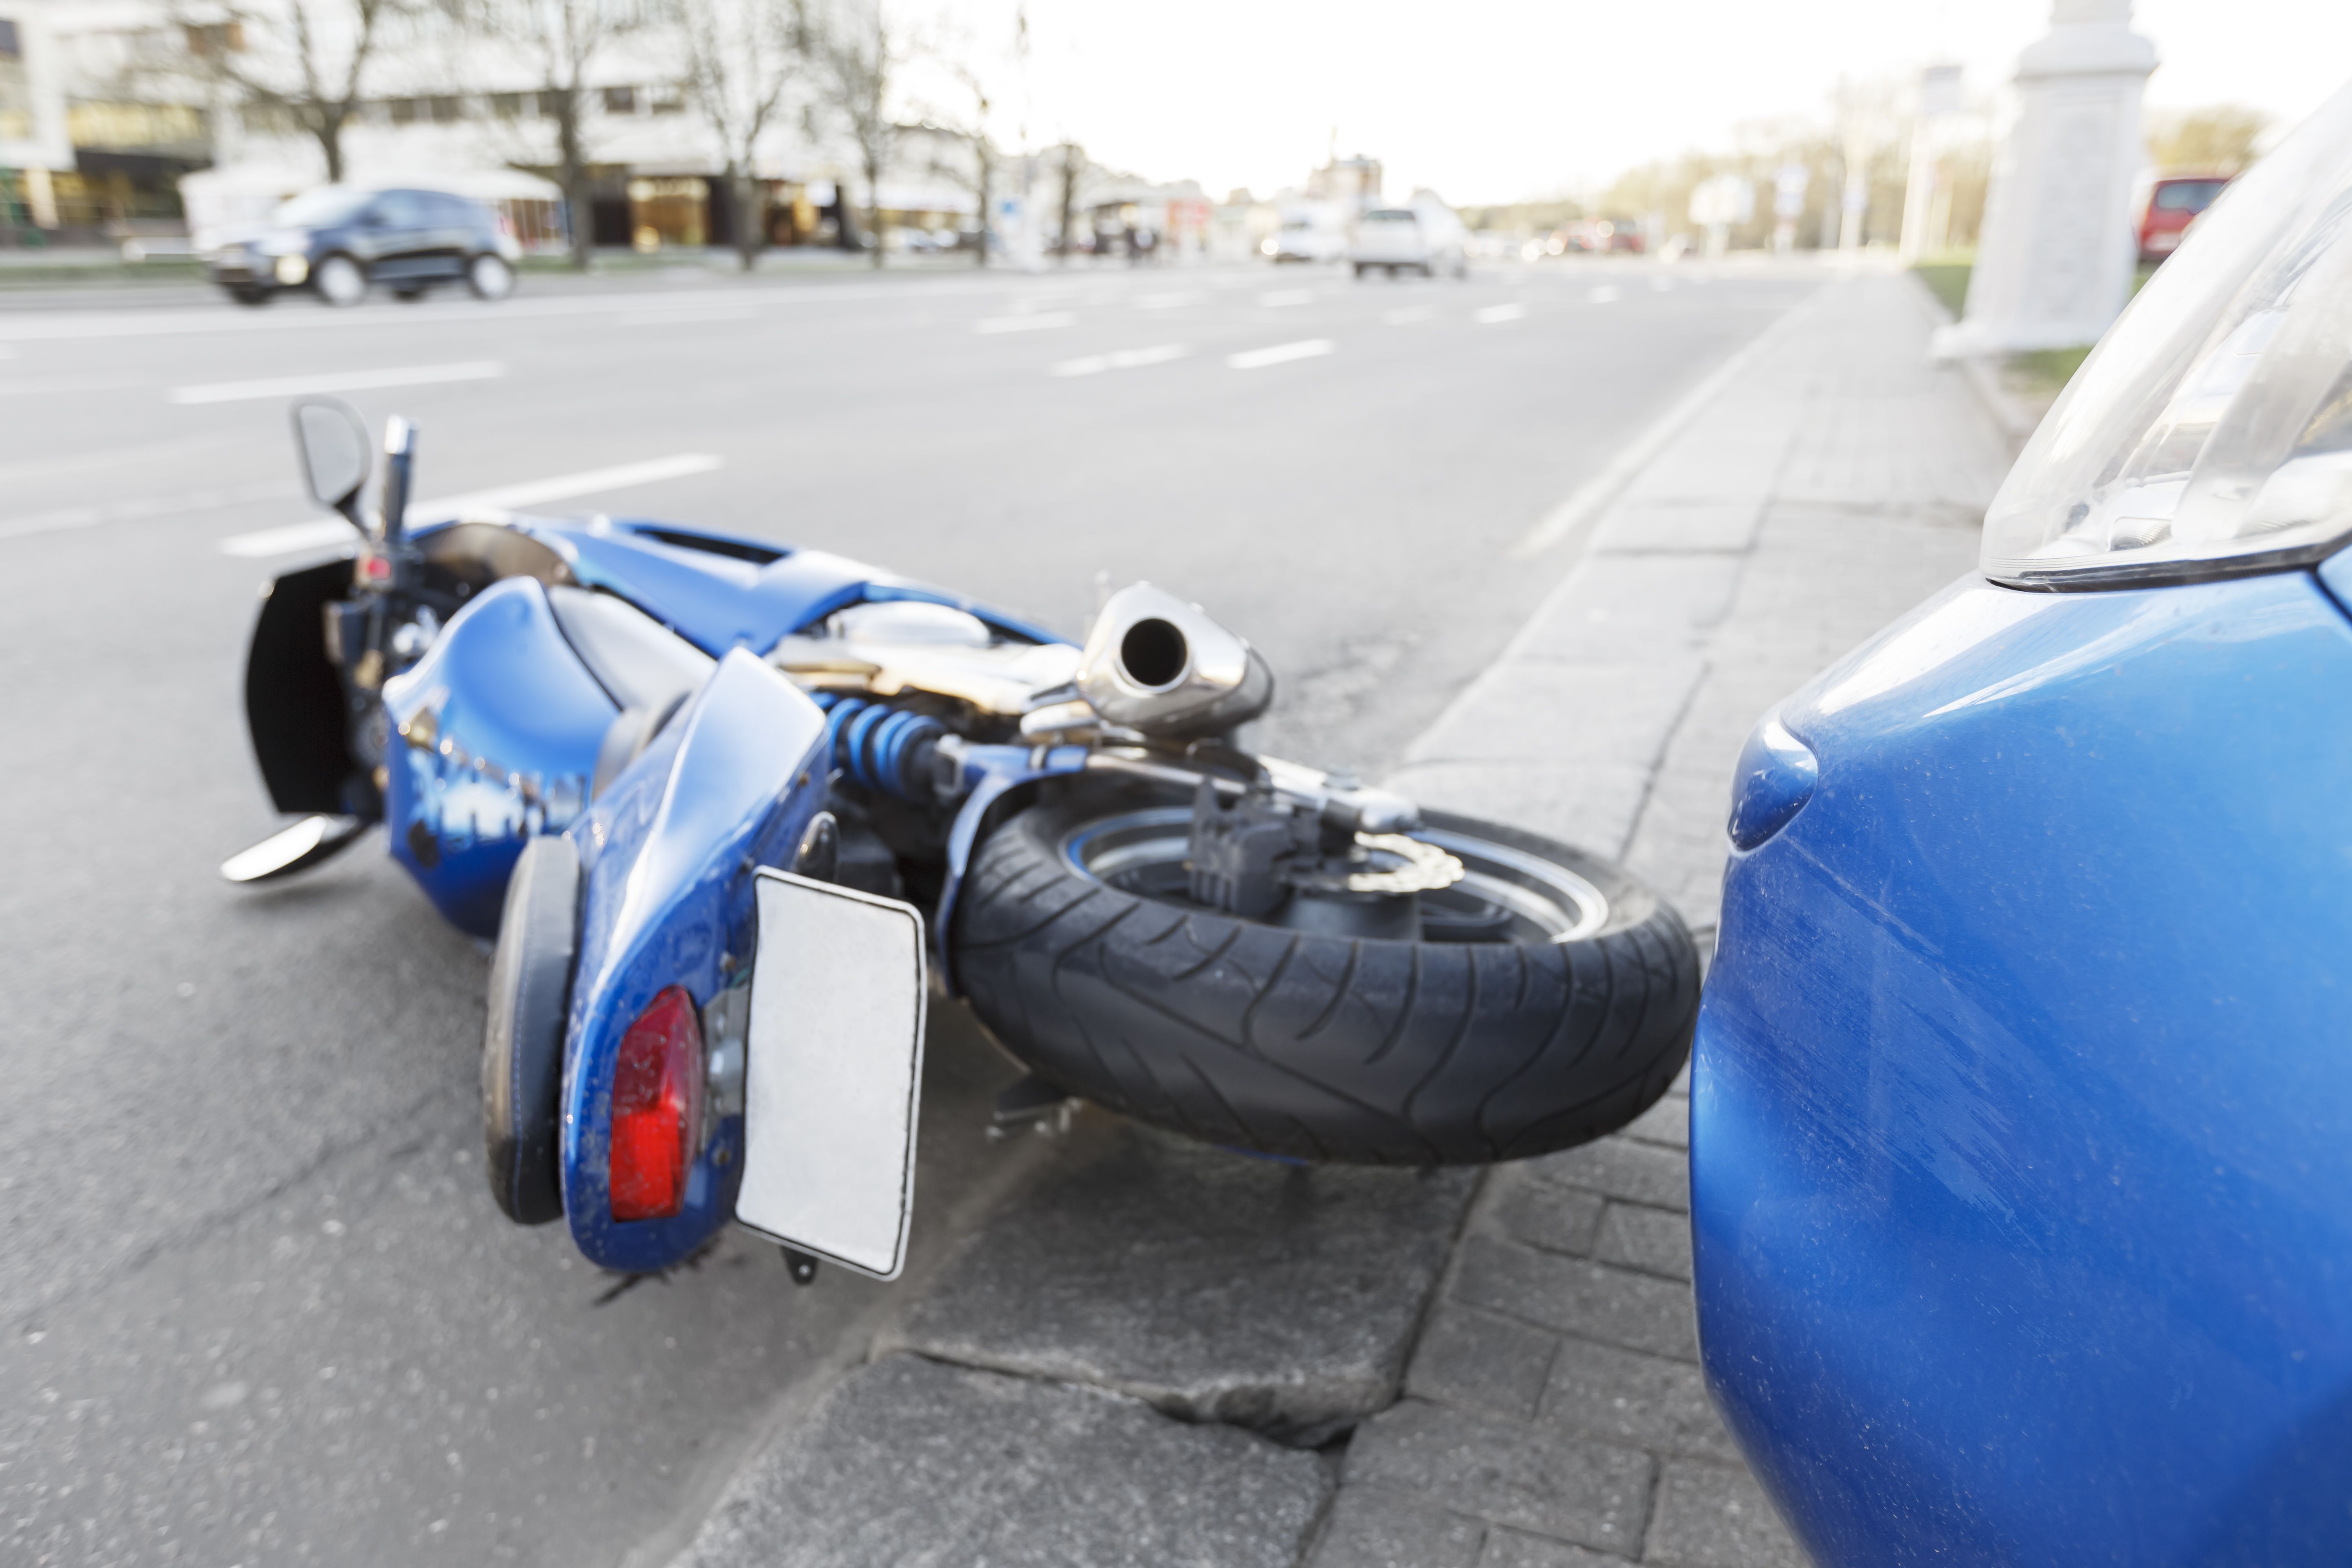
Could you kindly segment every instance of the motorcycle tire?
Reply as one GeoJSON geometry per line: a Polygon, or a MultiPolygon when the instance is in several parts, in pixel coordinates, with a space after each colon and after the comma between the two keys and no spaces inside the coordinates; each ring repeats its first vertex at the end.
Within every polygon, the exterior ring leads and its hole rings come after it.
{"type": "Polygon", "coordinates": [[[540,836],[529,839],[509,878],[489,981],[482,1061],[482,1104],[486,1169],[494,1200],[506,1217],[523,1225],[545,1224],[563,1216],[560,1165],[561,1089],[572,971],[577,951],[582,872],[576,847],[562,836],[540,836]]]}
{"type": "Polygon", "coordinates": [[[1167,794],[1097,778],[1055,785],[990,834],[974,856],[954,908],[951,952],[956,977],[976,1013],[1004,1047],[1049,1083],[1138,1120],[1212,1142],[1301,1160],[1430,1166],[1525,1158],[1588,1142],[1623,1127],[1662,1097],[1687,1058],[1701,985],[1696,946],[1672,906],[1618,865],[1551,839],[1477,820],[1429,812],[1415,836],[1454,853],[1471,874],[1444,894],[1421,893],[1418,941],[1351,936],[1237,917],[1189,901],[1182,866],[1190,808],[1167,794]]]}

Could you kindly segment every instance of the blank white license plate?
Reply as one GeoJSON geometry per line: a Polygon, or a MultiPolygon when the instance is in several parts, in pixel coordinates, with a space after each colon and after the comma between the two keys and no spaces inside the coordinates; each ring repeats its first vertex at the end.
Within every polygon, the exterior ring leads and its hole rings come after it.
{"type": "Polygon", "coordinates": [[[755,879],[759,930],[749,1006],[745,1071],[745,1165],[735,1213],[739,1222],[781,1243],[877,1278],[892,1279],[901,1271],[911,1212],[926,1001],[926,958],[921,918],[911,905],[763,868],[755,879]]]}

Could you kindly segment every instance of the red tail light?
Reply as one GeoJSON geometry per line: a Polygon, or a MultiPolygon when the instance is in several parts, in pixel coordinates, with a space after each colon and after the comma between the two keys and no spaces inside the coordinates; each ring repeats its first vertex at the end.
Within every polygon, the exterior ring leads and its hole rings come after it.
{"type": "Polygon", "coordinates": [[[674,986],[660,993],[629,1028],[621,1045],[614,1086],[609,1165],[610,1212],[616,1221],[667,1217],[680,1212],[700,1135],[705,1068],[702,1041],[696,1010],[685,988],[674,986]]]}

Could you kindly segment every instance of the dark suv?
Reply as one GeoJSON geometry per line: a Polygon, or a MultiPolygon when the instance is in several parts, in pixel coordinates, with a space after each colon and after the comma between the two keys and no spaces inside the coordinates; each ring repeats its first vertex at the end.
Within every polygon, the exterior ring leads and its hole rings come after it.
{"type": "Polygon", "coordinates": [[[383,283],[399,299],[416,300],[436,284],[462,281],[482,300],[500,300],[512,290],[520,247],[488,206],[445,192],[413,189],[364,190],[329,184],[284,202],[271,216],[267,229],[257,237],[227,244],[211,258],[211,278],[241,303],[258,306],[284,289],[309,289],[328,304],[340,307],[359,303],[372,283],[383,283]]]}

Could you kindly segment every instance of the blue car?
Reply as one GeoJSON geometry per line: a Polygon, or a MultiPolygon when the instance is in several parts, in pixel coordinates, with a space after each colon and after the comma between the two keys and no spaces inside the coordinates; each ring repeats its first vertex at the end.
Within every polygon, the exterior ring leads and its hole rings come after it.
{"type": "Polygon", "coordinates": [[[1755,1472],[1820,1564],[2341,1564],[2352,1562],[2352,91],[2347,91],[2226,194],[2093,354],[2023,453],[1987,515],[1981,566],[1777,708],[1750,737],[1735,784],[1720,948],[1702,1003],[1692,1086],[1693,1220],[1702,1350],[1712,1391],[1755,1472]]]}

